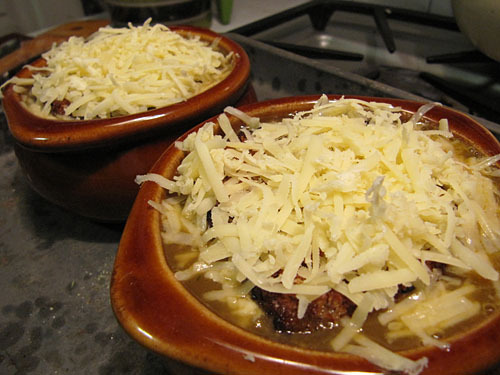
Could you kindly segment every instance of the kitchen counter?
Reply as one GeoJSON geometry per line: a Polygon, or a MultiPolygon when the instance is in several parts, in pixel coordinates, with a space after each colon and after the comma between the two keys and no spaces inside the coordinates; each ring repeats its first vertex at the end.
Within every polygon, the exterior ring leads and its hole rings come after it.
{"type": "Polygon", "coordinates": [[[151,354],[133,341],[121,330],[112,312],[109,296],[109,286],[115,255],[121,234],[122,226],[96,223],[62,210],[41,198],[29,186],[18,165],[4,115],[0,113],[0,284],[2,288],[0,295],[0,374],[6,375],[25,374],[194,374],[188,370],[181,370],[182,366],[151,354]]]}

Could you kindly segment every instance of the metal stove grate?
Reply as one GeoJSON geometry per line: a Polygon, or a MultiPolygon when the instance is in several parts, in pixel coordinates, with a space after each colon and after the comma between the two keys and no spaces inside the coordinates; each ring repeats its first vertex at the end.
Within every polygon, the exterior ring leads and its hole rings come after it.
{"type": "MultiPolygon", "coordinates": [[[[321,32],[325,30],[333,15],[337,12],[348,12],[367,15],[373,18],[378,32],[384,42],[387,53],[392,54],[398,51],[398,44],[390,25],[390,21],[394,20],[401,21],[419,26],[429,26],[453,32],[461,33],[453,17],[448,17],[390,6],[384,6],[340,0],[314,0],[235,29],[230,32],[249,37],[254,37],[266,43],[303,56],[316,59],[355,61],[360,61],[367,58],[358,50],[343,50],[286,42],[265,37],[259,37],[258,34],[301,17],[308,16],[312,28],[316,31],[321,32]]],[[[443,94],[442,97],[449,98],[449,104],[444,99],[444,104],[452,105],[455,101],[472,114],[478,115],[494,122],[500,122],[500,108],[497,104],[500,98],[494,91],[488,91],[486,86],[496,84],[500,81],[500,74],[491,73],[491,81],[472,86],[462,84],[425,71],[415,72],[425,88],[413,93],[422,95],[421,90],[427,90],[426,85],[430,85],[443,94]]],[[[486,67],[488,71],[499,71],[500,64],[476,50],[465,50],[452,53],[434,54],[424,57],[427,64],[442,65],[443,69],[466,64],[472,66],[472,70],[486,67]]],[[[366,76],[372,79],[379,79],[377,72],[366,76]]],[[[402,69],[394,69],[395,74],[402,69]]]]}

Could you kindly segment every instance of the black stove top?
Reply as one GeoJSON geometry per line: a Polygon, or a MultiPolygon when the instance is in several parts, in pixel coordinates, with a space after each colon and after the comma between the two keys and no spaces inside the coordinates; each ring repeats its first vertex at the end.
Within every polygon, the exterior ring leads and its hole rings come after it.
{"type": "Polygon", "coordinates": [[[323,0],[309,2],[233,30],[231,32],[258,39],[267,43],[311,58],[318,59],[371,79],[396,87],[431,100],[439,102],[470,114],[478,116],[500,124],[500,108],[497,104],[500,100],[500,64],[477,51],[459,30],[454,18],[400,8],[338,0],[323,0]]]}

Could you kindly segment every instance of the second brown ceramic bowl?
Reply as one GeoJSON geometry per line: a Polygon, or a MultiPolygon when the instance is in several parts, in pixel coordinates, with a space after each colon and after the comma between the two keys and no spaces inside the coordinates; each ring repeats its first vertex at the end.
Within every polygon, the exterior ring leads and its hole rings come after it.
{"type": "MultiPolygon", "coordinates": [[[[160,233],[160,214],[148,204],[149,199],[158,202],[165,196],[165,192],[156,183],[146,182],[142,187],[126,224],[115,262],[111,286],[111,301],[117,319],[130,336],[146,347],[158,353],[219,374],[285,374],[289,375],[324,374],[381,373],[380,369],[360,358],[345,354],[310,350],[277,343],[255,335],[231,324],[220,317],[197,299],[176,279],[166,259],[160,233]]],[[[495,364],[500,358],[500,312],[496,311],[480,325],[449,338],[450,349],[445,351],[432,347],[421,347],[400,353],[409,358],[416,359],[426,356],[430,363],[423,373],[429,375],[472,374],[495,364]]],[[[434,123],[443,118],[448,118],[451,131],[473,143],[477,149],[487,155],[500,154],[500,144],[489,131],[466,115],[444,107],[435,107],[425,115],[425,119],[434,123]]],[[[258,103],[239,108],[245,112],[262,120],[280,119],[298,111],[310,109],[318,97],[290,98],[258,103]]],[[[161,157],[151,171],[172,178],[184,155],[172,145],[161,157]]],[[[416,112],[422,103],[391,99],[360,98],[366,100],[390,103],[411,114],[416,112]]],[[[232,124],[235,129],[242,125],[239,120],[232,118],[232,124]]]]}
{"type": "MultiPolygon", "coordinates": [[[[102,221],[124,221],[139,189],[134,182],[135,175],[147,172],[167,146],[189,128],[201,121],[219,112],[227,105],[239,105],[256,101],[255,93],[249,82],[250,66],[248,56],[242,47],[228,38],[209,30],[190,26],[171,26],[171,30],[183,35],[195,35],[210,43],[219,38],[218,47],[225,54],[232,52],[234,56],[234,68],[226,78],[211,88],[183,102],[141,113],[105,119],[64,121],[39,117],[27,110],[11,84],[4,91],[3,106],[10,130],[16,142],[16,156],[32,187],[45,198],[78,214],[102,221]]],[[[28,77],[32,73],[26,68],[18,73],[18,77],[28,77]]],[[[41,58],[31,65],[40,66],[45,62],[41,58]]]]}

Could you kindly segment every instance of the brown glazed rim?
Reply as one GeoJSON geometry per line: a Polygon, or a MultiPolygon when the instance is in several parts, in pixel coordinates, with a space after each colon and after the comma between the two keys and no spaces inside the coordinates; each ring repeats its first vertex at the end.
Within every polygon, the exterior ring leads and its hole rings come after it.
{"type": "MultiPolygon", "coordinates": [[[[7,117],[10,130],[16,141],[31,149],[43,151],[55,151],[80,149],[110,144],[141,135],[160,128],[167,128],[205,113],[218,106],[242,95],[247,84],[250,74],[250,62],[245,50],[237,43],[226,37],[207,29],[191,26],[169,26],[171,30],[183,35],[198,35],[201,40],[211,42],[217,39],[219,48],[226,53],[234,52],[234,68],[226,78],[206,91],[195,96],[183,102],[136,114],[106,119],[78,120],[71,121],[48,119],[37,116],[28,110],[21,102],[20,95],[14,92],[13,85],[8,85],[4,90],[3,106],[7,117]]],[[[16,75],[20,77],[28,77],[32,74],[28,68],[24,68],[16,75]]],[[[41,66],[45,65],[45,60],[41,58],[30,65],[41,66]]]]}
{"type": "MultiPolygon", "coordinates": [[[[182,361],[190,365],[223,374],[344,374],[352,372],[381,373],[380,369],[363,359],[347,354],[309,350],[276,343],[248,332],[227,322],[214,313],[187,291],[181,283],[176,280],[166,261],[160,234],[159,213],[148,205],[149,200],[159,201],[166,193],[153,182],[145,182],[141,188],[125,227],[115,262],[111,284],[111,301],[114,312],[120,324],[130,336],[146,347],[162,355],[182,361]]],[[[456,335],[448,340],[451,344],[450,351],[443,351],[434,347],[422,347],[401,353],[410,358],[415,359],[425,356],[429,359],[429,364],[422,374],[460,374],[473,373],[495,364],[500,358],[500,313],[496,313],[473,330],[456,335]]],[[[451,129],[459,135],[472,142],[479,150],[488,155],[500,153],[500,144],[489,131],[466,115],[445,107],[435,107],[424,116],[431,121],[448,118],[451,129]]],[[[264,119],[284,117],[299,110],[309,109],[320,96],[307,96],[273,100],[239,107],[250,115],[264,119]]],[[[152,168],[151,172],[172,176],[183,157],[183,153],[171,145],[152,168]]],[[[404,100],[364,97],[355,97],[365,100],[391,103],[412,114],[423,104],[404,100]]],[[[239,121],[230,116],[234,126],[240,126],[239,121]]],[[[201,127],[203,123],[179,138],[184,139],[188,133],[201,127]]],[[[330,99],[336,99],[340,96],[330,95],[330,99]]]]}

